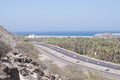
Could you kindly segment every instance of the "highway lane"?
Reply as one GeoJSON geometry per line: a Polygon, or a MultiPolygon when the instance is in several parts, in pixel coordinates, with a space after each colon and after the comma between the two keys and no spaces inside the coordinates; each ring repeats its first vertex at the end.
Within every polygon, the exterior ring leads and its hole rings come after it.
{"type": "Polygon", "coordinates": [[[97,65],[106,67],[114,69],[120,70],[120,66],[115,64],[110,63],[103,61],[94,59],[87,57],[75,54],[71,52],[65,50],[56,46],[42,43],[40,43],[38,44],[49,48],[56,51],[65,55],[76,59],[79,60],[83,61],[97,65]]]}
{"type": "MultiPolygon", "coordinates": [[[[35,45],[38,50],[40,50],[40,53],[42,50],[42,53],[46,55],[55,60],[57,60],[66,64],[76,65],[77,66],[87,70],[91,70],[96,72],[100,72],[99,73],[104,75],[107,76],[114,78],[116,80],[120,80],[120,75],[112,73],[111,73],[108,71],[104,71],[92,68],[92,67],[82,65],[75,62],[72,62],[61,57],[53,54],[54,53],[42,47],[46,47],[45,46],[38,44],[40,45],[36,44],[35,45]],[[41,46],[41,47],[40,48],[40,46],[41,46]]],[[[48,48],[47,46],[46,48],[48,48]]],[[[51,50],[53,50],[52,48],[51,50]]],[[[50,49],[50,48],[49,47],[49,49],[50,49]]]]}

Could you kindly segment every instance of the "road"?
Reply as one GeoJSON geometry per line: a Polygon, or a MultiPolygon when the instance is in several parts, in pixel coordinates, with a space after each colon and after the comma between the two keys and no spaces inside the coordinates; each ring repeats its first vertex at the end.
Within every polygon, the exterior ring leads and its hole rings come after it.
{"type": "Polygon", "coordinates": [[[61,53],[68,56],[76,59],[79,60],[83,61],[97,65],[106,67],[114,69],[120,70],[120,66],[115,64],[110,63],[103,61],[99,60],[86,57],[75,54],[74,54],[71,52],[69,52],[65,50],[55,46],[46,44],[38,44],[46,47],[47,47],[61,53]]]}
{"type": "MultiPolygon", "coordinates": [[[[61,48],[56,46],[42,43],[37,43],[37,45],[40,45],[51,49],[55,51],[70,57],[80,61],[82,61],[93,64],[100,66],[104,66],[105,67],[114,69],[119,70],[120,70],[120,66],[115,64],[103,61],[95,59],[93,59],[89,57],[82,56],[74,53],[61,48]]],[[[114,74],[107,72],[103,72],[109,74],[113,76],[116,76],[120,78],[119,75],[120,77],[120,75],[114,74]]],[[[49,53],[47,50],[43,50],[48,53],[49,53]]],[[[54,55],[50,53],[52,56],[54,56],[54,55]]],[[[64,62],[64,61],[62,58],[61,60],[64,62]]],[[[56,57],[59,58],[61,57],[56,57]]],[[[68,62],[70,61],[65,61],[68,62]]],[[[76,64],[75,62],[74,64],[76,64]]],[[[72,64],[73,64],[73,63],[72,62],[72,64]]],[[[88,66],[88,68],[89,68],[89,67],[88,66]]]]}

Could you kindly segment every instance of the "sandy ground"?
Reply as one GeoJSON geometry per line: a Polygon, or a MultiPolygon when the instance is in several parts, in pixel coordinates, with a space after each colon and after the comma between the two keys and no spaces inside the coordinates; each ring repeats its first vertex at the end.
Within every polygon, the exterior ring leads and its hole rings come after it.
{"type": "MultiPolygon", "coordinates": [[[[39,59],[39,60],[44,62],[44,61],[49,61],[52,62],[52,64],[55,64],[61,68],[62,68],[67,65],[66,63],[64,63],[59,60],[58,59],[56,60],[55,56],[54,58],[47,54],[44,54],[44,52],[42,52],[42,50],[41,51],[43,54],[41,54],[39,55],[40,58],[39,59]]],[[[69,64],[69,63],[68,64],[69,64]]]]}
{"type": "MultiPolygon", "coordinates": [[[[60,57],[60,58],[64,59],[64,62],[66,61],[69,61],[73,63],[76,63],[78,60],[74,59],[50,49],[39,45],[39,49],[41,53],[43,53],[44,54],[45,52],[43,51],[43,52],[41,52],[41,50],[40,49],[43,49],[46,50],[51,53],[51,54],[60,57]],[[44,53],[43,52],[44,52],[44,53]],[[64,57],[63,57],[64,56],[64,57]]],[[[79,61],[79,63],[77,63],[79,65],[88,67],[89,64],[89,68],[92,68],[99,71],[103,71],[106,72],[106,69],[109,69],[105,67],[102,66],[97,66],[98,65],[91,64],[86,62],[83,62],[83,61],[79,61]]],[[[61,65],[64,66],[66,63],[62,63],[62,62],[60,62],[54,58],[52,56],[51,59],[54,59],[55,63],[58,65],[61,66],[61,65]]],[[[115,69],[110,69],[109,73],[120,74],[120,71],[119,70],[115,70],[115,69]]],[[[43,58],[49,59],[47,58],[43,55],[43,58]]],[[[47,53],[47,52],[46,52],[47,53]]],[[[102,73],[102,72],[101,73],[102,73]]]]}

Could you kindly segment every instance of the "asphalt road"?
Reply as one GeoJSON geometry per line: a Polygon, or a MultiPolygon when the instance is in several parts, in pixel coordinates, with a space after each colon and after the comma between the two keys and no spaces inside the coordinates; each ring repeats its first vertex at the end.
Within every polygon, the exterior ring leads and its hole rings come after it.
{"type": "Polygon", "coordinates": [[[103,61],[95,59],[94,59],[87,57],[75,54],[74,54],[71,52],[65,50],[61,48],[57,47],[53,45],[43,44],[45,43],[40,43],[38,44],[49,48],[63,54],[72,58],[74,58],[78,60],[86,62],[97,65],[106,67],[114,69],[120,70],[120,66],[115,64],[110,63],[103,61]]]}
{"type": "MultiPolygon", "coordinates": [[[[37,49],[41,51],[42,49],[42,53],[48,56],[53,59],[57,60],[66,64],[70,64],[75,65],[79,67],[79,66],[83,68],[83,69],[92,70],[96,72],[99,72],[104,75],[109,76],[115,79],[116,80],[120,80],[120,75],[112,73],[110,73],[107,71],[103,71],[94,69],[89,67],[90,66],[86,67],[88,66],[83,66],[73,62],[71,62],[60,57],[56,56],[53,54],[51,53],[53,52],[50,52],[45,49],[41,48],[42,46],[49,48],[53,50],[53,47],[55,47],[55,46],[50,45],[46,44],[40,44],[42,43],[38,44],[38,42],[36,47],[39,48],[37,49]],[[40,45],[41,47],[39,47],[40,45]],[[50,46],[51,46],[51,47],[50,48],[50,46]]],[[[62,49],[60,48],[58,49],[57,45],[56,48],[54,48],[56,50],[57,47],[57,51],[62,49]]],[[[67,51],[67,52],[71,54],[71,53],[67,51]]],[[[63,48],[62,50],[64,50],[63,48]]],[[[36,44],[35,43],[35,45],[36,45],[36,44]]],[[[65,49],[65,51],[66,51],[66,50],[65,49]]],[[[72,52],[72,54],[73,54],[73,53],[72,52]]],[[[78,56],[78,55],[77,54],[77,56],[78,56]]],[[[73,58],[74,58],[74,57],[73,56],[73,58]]],[[[86,61],[85,60],[85,62],[86,62],[86,61]]]]}

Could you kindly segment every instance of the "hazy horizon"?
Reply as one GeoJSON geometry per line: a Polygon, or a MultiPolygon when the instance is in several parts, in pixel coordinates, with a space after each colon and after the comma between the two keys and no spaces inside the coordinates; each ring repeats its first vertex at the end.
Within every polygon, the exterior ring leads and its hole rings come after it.
{"type": "Polygon", "coordinates": [[[54,32],[58,31],[59,32],[63,31],[64,32],[74,31],[78,32],[76,31],[120,31],[119,26],[120,28],[120,9],[119,11],[120,5],[120,0],[62,0],[58,1],[54,0],[31,0],[19,0],[21,1],[15,0],[3,0],[1,1],[0,2],[0,11],[1,9],[0,16],[0,25],[2,25],[10,31],[13,32],[54,32]]]}
{"type": "Polygon", "coordinates": [[[74,31],[63,31],[65,32],[61,31],[58,31],[54,32],[12,32],[13,34],[20,35],[31,35],[32,34],[42,36],[93,36],[97,34],[101,34],[108,33],[115,35],[120,35],[120,31],[76,31],[78,32],[74,31]]]}
{"type": "MultiPolygon", "coordinates": [[[[38,32],[43,33],[48,32],[52,33],[59,32],[57,33],[62,32],[67,32],[65,33],[70,32],[107,32],[105,33],[114,32],[119,32],[120,34],[120,31],[115,31],[111,30],[113,31],[11,31],[14,33],[26,33],[24,32],[29,33],[33,32],[40,33],[38,32]]],[[[7,30],[8,30],[8,29],[7,28],[7,30]]]]}

